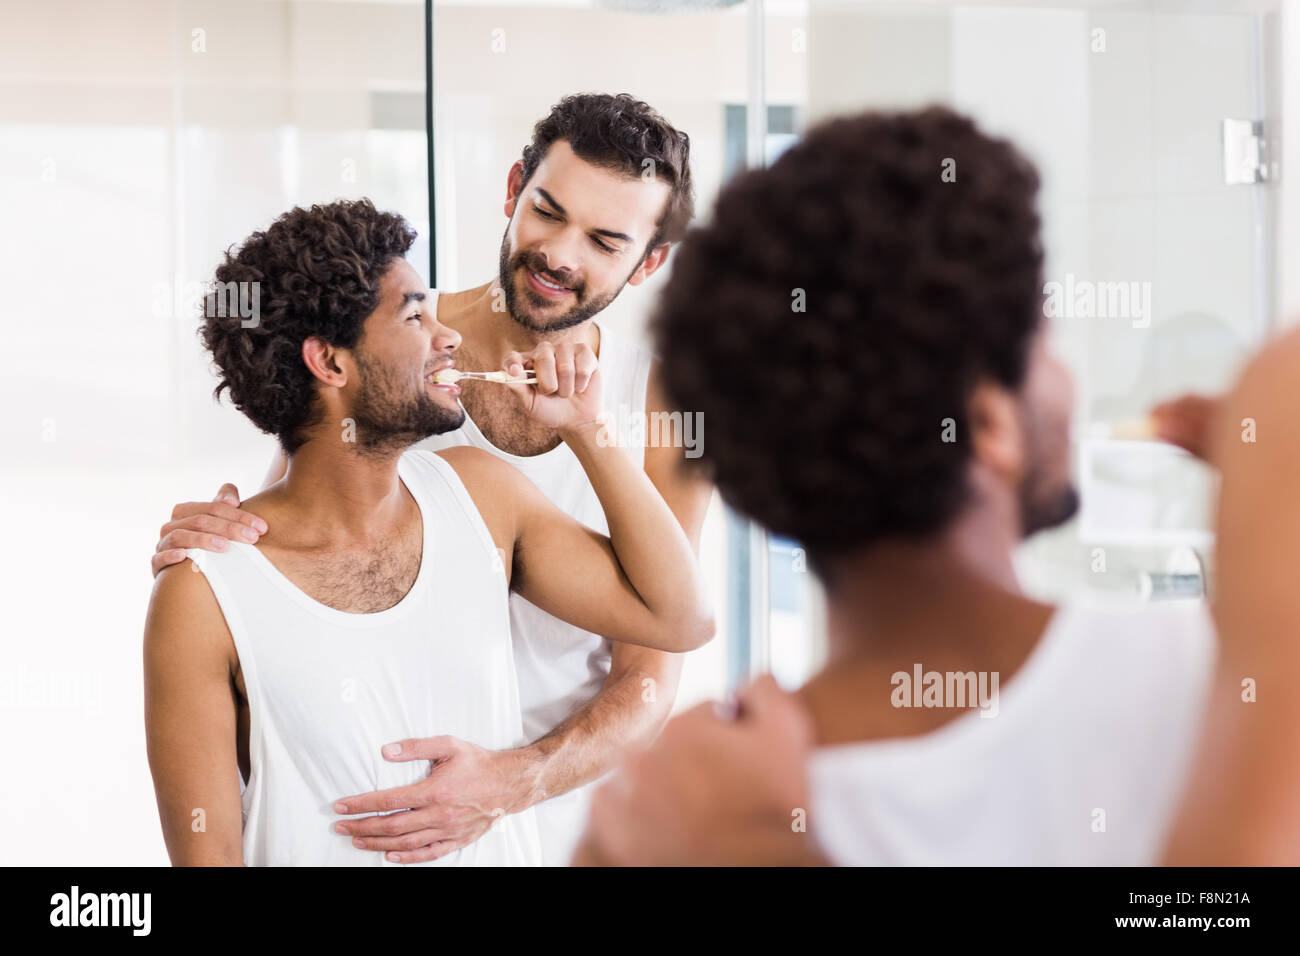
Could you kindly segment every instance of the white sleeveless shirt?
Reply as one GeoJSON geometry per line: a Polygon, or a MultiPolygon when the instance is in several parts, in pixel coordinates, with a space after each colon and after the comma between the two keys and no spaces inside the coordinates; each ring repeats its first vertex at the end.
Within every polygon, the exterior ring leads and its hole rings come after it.
{"type": "MultiPolygon", "coordinates": [[[[610,671],[611,642],[600,636],[576,627],[548,614],[512,591],[508,600],[525,735],[530,742],[546,735],[599,692],[610,671]]],[[[468,414],[462,428],[425,439],[415,447],[432,451],[467,444],[487,451],[521,470],[562,511],[602,534],[609,533],[605,513],[575,453],[564,443],[541,455],[526,457],[511,454],[488,442],[468,414]]],[[[612,334],[606,326],[596,323],[600,332],[599,359],[603,388],[602,405],[619,422],[643,422],[651,353],[646,349],[612,334]]],[[[536,805],[545,865],[567,866],[582,834],[591,793],[599,780],[536,805]]],[[[639,467],[644,467],[644,430],[620,427],[620,442],[639,467]]],[[[433,308],[436,312],[437,293],[434,289],[433,308]]]]}
{"type": "MultiPolygon", "coordinates": [[[[253,545],[233,541],[226,553],[186,550],[205,575],[232,634],[247,689],[250,714],[250,778],[242,789],[244,862],[249,865],[392,865],[381,852],[353,848],[350,836],[335,833],[333,802],[342,797],[411,784],[429,776],[429,761],[391,762],[382,757],[381,746],[400,739],[452,735],[490,749],[508,749],[525,744],[509,630],[506,578],[491,535],[454,469],[439,456],[410,450],[399,459],[398,475],[419,506],[423,524],[423,550],[415,584],[396,605],[375,613],[350,613],[321,604],[292,583],[253,545]]],[[[503,816],[479,841],[426,865],[540,865],[538,826],[532,809],[503,816]]]]}
{"type": "Polygon", "coordinates": [[[1148,866],[1157,864],[1187,778],[1207,703],[1216,650],[1212,623],[1200,602],[1173,602],[1130,611],[1069,605],[1061,607],[1021,668],[998,690],[996,716],[983,717],[977,707],[929,733],[912,737],[828,746],[815,750],[810,762],[809,831],[832,862],[842,865],[1148,866]]]}

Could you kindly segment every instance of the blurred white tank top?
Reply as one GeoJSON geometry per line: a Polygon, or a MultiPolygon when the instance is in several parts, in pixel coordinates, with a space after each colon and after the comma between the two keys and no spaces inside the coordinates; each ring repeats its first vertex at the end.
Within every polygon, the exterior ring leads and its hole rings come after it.
{"type": "Polygon", "coordinates": [[[811,804],[807,825],[825,854],[840,865],[1156,865],[1186,782],[1208,698],[1216,651],[1213,626],[1201,602],[1174,602],[1128,610],[1062,606],[1020,670],[999,688],[996,716],[985,718],[975,708],[933,732],[915,737],[828,746],[815,750],[810,766],[811,804]]]}
{"type": "MultiPolygon", "coordinates": [[[[396,605],[376,613],[350,613],[321,604],[292,583],[253,545],[233,541],[228,552],[186,551],[206,576],[232,633],[248,693],[250,712],[250,777],[243,789],[243,852],[246,865],[322,865],[393,866],[381,852],[353,848],[350,837],[334,833],[333,802],[342,797],[411,784],[429,775],[429,761],[393,762],[383,759],[381,745],[400,739],[452,735],[496,750],[525,743],[509,629],[506,578],[491,535],[454,469],[439,456],[410,450],[399,459],[398,475],[418,504],[423,522],[423,550],[415,584],[396,605]]],[[[505,815],[478,842],[425,865],[541,865],[541,851],[534,812],[505,815]]]]}
{"type": "MultiPolygon", "coordinates": [[[[508,599],[525,735],[532,741],[544,736],[597,694],[610,671],[610,641],[549,615],[512,591],[508,599]]],[[[490,443],[468,415],[462,428],[421,441],[416,447],[433,451],[457,445],[470,445],[487,451],[517,467],[561,510],[598,532],[609,533],[604,512],[580,462],[565,443],[538,456],[524,457],[511,454],[490,443]]],[[[598,356],[603,386],[603,405],[619,421],[643,421],[651,354],[648,350],[611,333],[607,326],[596,323],[601,335],[598,356]]],[[[586,808],[596,781],[536,805],[545,865],[567,866],[585,824],[586,808]]],[[[619,438],[640,468],[644,465],[644,434],[623,428],[619,438]]],[[[436,310],[437,293],[435,289],[432,307],[436,310]]]]}

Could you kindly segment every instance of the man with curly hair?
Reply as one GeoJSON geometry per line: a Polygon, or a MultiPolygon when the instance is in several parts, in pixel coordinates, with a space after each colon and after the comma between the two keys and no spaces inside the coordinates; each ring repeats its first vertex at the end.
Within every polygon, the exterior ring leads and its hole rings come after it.
{"type": "Polygon", "coordinates": [[[418,441],[462,426],[459,387],[436,380],[462,342],[460,333],[438,321],[421,277],[403,258],[416,235],[401,218],[360,199],[289,211],[226,257],[216,274],[221,287],[256,282],[262,309],[253,324],[223,309],[207,309],[202,336],[220,374],[218,389],[260,429],[276,436],[289,461],[284,478],[243,504],[267,529],[256,543],[236,542],[222,553],[195,549],[157,575],[144,636],[147,743],[168,850],[175,864],[374,865],[402,862],[397,851],[435,845],[429,864],[541,864],[536,818],[508,776],[492,773],[493,754],[526,745],[509,627],[508,596],[515,592],[558,618],[620,642],[677,654],[708,641],[713,626],[687,537],[645,473],[619,447],[603,414],[601,371],[585,343],[549,342],[504,356],[505,365],[528,370],[536,383],[508,385],[530,423],[553,430],[578,459],[609,520],[606,537],[560,510],[518,470],[480,449],[407,450],[418,441]],[[475,804],[454,815],[455,835],[428,827],[397,843],[349,836],[336,817],[338,797],[386,788],[382,811],[403,810],[439,755],[405,763],[380,760],[381,742],[434,735],[457,741],[458,772],[481,777],[475,804]]]}
{"type": "Polygon", "coordinates": [[[1015,148],[946,108],[908,113],[869,113],[824,121],[767,169],[741,174],[720,194],[711,223],[687,235],[652,321],[671,399],[709,420],[708,470],[726,501],[775,532],[800,540],[827,590],[830,648],[827,667],[791,696],[766,677],[741,693],[735,721],[703,706],[672,721],[650,751],[628,757],[623,773],[596,793],[579,863],[1148,864],[1156,861],[1187,773],[1214,655],[1213,631],[1202,606],[1184,604],[1134,611],[1041,603],[1021,592],[1012,553],[1025,536],[1065,521],[1077,507],[1068,469],[1071,379],[1047,348],[1035,170],[1015,148]]]}
{"type": "MultiPolygon", "coordinates": [[[[599,357],[607,411],[633,422],[668,411],[649,351],[596,318],[626,285],[637,286],[659,269],[694,213],[688,138],[645,103],[630,96],[584,93],[565,97],[535,125],[531,140],[507,175],[504,214],[509,218],[499,250],[498,274],[489,281],[462,291],[433,292],[425,307],[462,336],[456,360],[465,369],[496,369],[509,351],[527,351],[545,343],[587,347],[599,357]]],[[[407,849],[410,835],[438,828],[449,846],[470,833],[460,821],[483,822],[465,808],[482,805],[496,779],[510,780],[514,805],[536,805],[547,864],[566,865],[580,833],[592,782],[609,770],[622,748],[651,741],[671,712],[680,673],[681,656],[608,640],[608,635],[573,626],[514,593],[510,613],[528,746],[495,753],[488,758],[444,735],[433,741],[403,742],[396,759],[441,759],[422,793],[409,796],[411,811],[389,822],[363,817],[345,825],[385,850],[402,843],[401,859],[420,860],[445,850],[430,845],[407,849]]],[[[496,455],[523,472],[561,509],[601,534],[608,530],[604,512],[577,458],[554,430],[528,417],[518,396],[496,386],[468,385],[460,397],[467,416],[462,426],[421,442],[429,450],[467,444],[496,455]]],[[[217,548],[260,530],[242,510],[235,486],[223,486],[216,501],[176,505],[152,559],[155,573],[190,547],[217,548]]],[[[635,432],[624,435],[625,451],[640,463],[696,547],[711,494],[710,486],[676,468],[686,450],[669,442],[643,442],[635,432]]],[[[376,793],[346,804],[349,813],[374,811],[391,795],[376,793]]],[[[283,475],[283,460],[273,463],[268,484],[283,475]]]]}

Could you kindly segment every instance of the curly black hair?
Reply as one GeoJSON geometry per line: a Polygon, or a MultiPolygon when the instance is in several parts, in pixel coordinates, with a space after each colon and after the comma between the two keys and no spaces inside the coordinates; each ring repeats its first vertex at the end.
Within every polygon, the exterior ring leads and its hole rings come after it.
{"type": "Polygon", "coordinates": [[[531,142],[523,149],[521,184],[526,185],[552,143],[564,139],[577,156],[597,166],[635,177],[642,176],[650,159],[654,175],[669,184],[671,191],[654,233],[643,254],[643,258],[658,245],[679,241],[694,216],[694,192],[690,166],[690,146],[688,134],[673,127],[654,108],[628,94],[575,93],[564,97],[534,127],[531,142]]]}
{"type": "Polygon", "coordinates": [[[216,272],[216,283],[231,289],[228,283],[257,283],[260,314],[251,323],[232,309],[214,308],[211,295],[199,333],[221,376],[213,397],[228,389],[232,403],[263,431],[276,436],[287,454],[293,454],[305,440],[304,431],[315,422],[315,380],[300,356],[303,341],[316,336],[332,345],[353,349],[361,338],[364,320],[378,305],[380,279],[392,262],[404,256],[417,235],[400,215],[378,211],[368,199],[292,208],[264,231],[254,232],[233,255],[229,248],[216,272]]]}
{"type": "Polygon", "coordinates": [[[884,537],[921,537],[944,527],[965,506],[969,456],[967,403],[973,386],[983,378],[1017,390],[1025,377],[1029,348],[1042,316],[1042,251],[1035,200],[1040,180],[1034,168],[1010,143],[984,135],[967,117],[933,106],[923,111],[861,114],[832,119],[815,126],[768,169],[742,172],[721,192],[710,223],[691,230],[677,249],[675,265],[650,319],[668,396],[678,408],[702,414],[710,433],[701,458],[727,503],[769,529],[802,542],[815,569],[824,574],[827,559],[884,537]],[[954,420],[956,441],[944,441],[945,419],[954,420]]]}

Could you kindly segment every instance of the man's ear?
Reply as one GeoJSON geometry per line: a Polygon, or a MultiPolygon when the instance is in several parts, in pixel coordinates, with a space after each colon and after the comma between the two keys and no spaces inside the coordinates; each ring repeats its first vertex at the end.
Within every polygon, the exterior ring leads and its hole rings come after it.
{"type": "Polygon", "coordinates": [[[504,206],[504,213],[508,219],[512,217],[522,186],[522,180],[523,160],[517,160],[510,169],[507,176],[507,196],[504,206]]]}
{"type": "Polygon", "coordinates": [[[302,344],[301,357],[308,368],[316,378],[324,384],[338,388],[347,384],[350,361],[343,351],[317,337],[308,337],[302,344]]]}
{"type": "Polygon", "coordinates": [[[668,256],[671,246],[670,242],[655,246],[635,272],[629,277],[627,284],[635,286],[640,284],[662,266],[668,256]]]}
{"type": "Polygon", "coordinates": [[[1018,482],[1023,474],[1025,459],[1024,431],[1017,398],[1004,387],[984,379],[973,390],[968,403],[968,411],[974,460],[997,476],[1011,482],[1018,482]]]}

